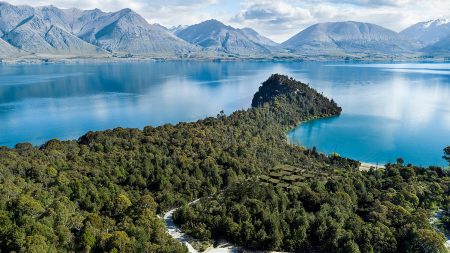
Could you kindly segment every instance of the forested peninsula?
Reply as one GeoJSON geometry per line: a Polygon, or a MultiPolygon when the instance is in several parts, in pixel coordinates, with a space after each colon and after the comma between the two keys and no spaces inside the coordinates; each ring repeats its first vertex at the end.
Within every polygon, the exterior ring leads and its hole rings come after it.
{"type": "MultiPolygon", "coordinates": [[[[318,93],[307,85],[282,75],[272,75],[260,88],[253,98],[252,108],[235,112],[228,116],[223,113],[196,122],[156,127],[147,126],[143,130],[118,128],[99,132],[89,132],[75,141],[51,140],[38,148],[26,143],[17,144],[15,148],[0,147],[0,252],[187,252],[186,247],[171,238],[166,232],[163,221],[158,215],[172,208],[182,206],[175,214],[175,220],[185,232],[200,240],[207,241],[223,239],[249,249],[301,252],[447,252],[444,246],[445,238],[430,221],[437,209],[444,209],[444,224],[448,223],[450,175],[448,171],[438,167],[423,168],[402,163],[401,159],[381,170],[358,171],[359,162],[344,158],[336,154],[328,155],[286,143],[286,131],[303,121],[339,115],[342,111],[335,102],[318,93]],[[192,205],[186,204],[197,198],[202,200],[192,205]]],[[[450,147],[449,152],[443,157],[450,160],[450,147]]]]}

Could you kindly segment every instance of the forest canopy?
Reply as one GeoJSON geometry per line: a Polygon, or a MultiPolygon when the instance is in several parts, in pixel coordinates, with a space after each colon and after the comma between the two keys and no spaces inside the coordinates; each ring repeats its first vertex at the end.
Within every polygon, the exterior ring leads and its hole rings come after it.
{"type": "Polygon", "coordinates": [[[437,231],[429,221],[438,207],[449,211],[449,172],[438,167],[424,168],[399,163],[387,165],[385,170],[358,171],[359,162],[333,155],[329,156],[287,143],[285,132],[300,122],[316,118],[340,115],[341,110],[334,101],[327,99],[307,85],[282,75],[272,75],[261,87],[255,95],[250,109],[237,111],[228,116],[222,113],[196,122],[139,129],[118,128],[111,130],[87,133],[75,141],[50,140],[40,147],[34,147],[28,143],[17,144],[15,148],[0,147],[0,252],[187,252],[186,248],[167,234],[162,219],[156,216],[172,208],[182,206],[174,217],[185,231],[199,239],[210,240],[223,238],[247,248],[269,250],[285,250],[301,252],[445,252],[443,234],[437,231]],[[191,200],[202,198],[196,205],[187,205],[191,200]]]}

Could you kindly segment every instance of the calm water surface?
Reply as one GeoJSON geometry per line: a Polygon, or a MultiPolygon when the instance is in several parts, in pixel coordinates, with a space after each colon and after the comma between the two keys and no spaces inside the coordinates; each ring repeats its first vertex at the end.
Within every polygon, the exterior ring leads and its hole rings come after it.
{"type": "Polygon", "coordinates": [[[252,96],[260,84],[272,73],[283,73],[305,82],[337,101],[344,111],[340,117],[314,121],[300,125],[288,134],[292,143],[310,147],[315,146],[321,151],[329,153],[334,151],[342,155],[368,162],[379,163],[394,161],[398,157],[420,165],[446,165],[441,158],[443,148],[450,143],[450,64],[360,64],[310,63],[231,62],[227,63],[193,62],[141,62],[136,63],[18,65],[0,65],[0,145],[13,146],[19,142],[29,142],[38,145],[52,138],[75,139],[90,130],[102,130],[121,126],[142,128],[147,125],[158,125],[183,121],[192,121],[215,115],[222,109],[227,113],[250,106],[252,96]]]}

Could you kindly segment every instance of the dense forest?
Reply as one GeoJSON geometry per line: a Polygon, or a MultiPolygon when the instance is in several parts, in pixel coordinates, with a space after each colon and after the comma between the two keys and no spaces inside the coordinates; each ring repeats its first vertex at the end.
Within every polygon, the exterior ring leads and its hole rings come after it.
{"type": "MultiPolygon", "coordinates": [[[[223,238],[250,249],[281,250],[309,252],[445,252],[443,236],[428,222],[437,208],[449,208],[449,172],[435,166],[427,169],[399,163],[386,166],[385,170],[362,172],[357,170],[359,163],[334,154],[329,156],[288,144],[285,132],[299,122],[315,118],[339,115],[341,108],[308,86],[282,75],[272,75],[254,96],[251,109],[238,111],[228,116],[222,113],[196,122],[139,129],[118,129],[87,133],[76,141],[51,140],[38,148],[26,143],[17,144],[15,148],[0,147],[0,252],[187,252],[186,248],[168,236],[162,220],[156,216],[171,208],[181,206],[175,218],[185,231],[199,239],[207,240],[223,238]],[[203,199],[191,207],[186,203],[198,198],[203,199]]],[[[443,157],[449,159],[449,152],[443,157]]]]}

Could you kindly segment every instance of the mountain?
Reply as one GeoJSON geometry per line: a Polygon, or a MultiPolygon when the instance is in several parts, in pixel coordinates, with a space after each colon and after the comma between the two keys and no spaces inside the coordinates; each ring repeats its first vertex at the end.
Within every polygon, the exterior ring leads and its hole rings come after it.
{"type": "Polygon", "coordinates": [[[321,23],[313,25],[307,28],[281,44],[282,46],[296,52],[300,52],[313,54],[322,53],[378,53],[382,54],[405,53],[414,51],[417,47],[416,43],[411,41],[395,32],[377,25],[368,23],[363,23],[351,21],[339,22],[321,23]]]}
{"type": "Polygon", "coordinates": [[[184,25],[177,25],[179,26],[174,26],[168,29],[171,33],[175,34],[181,31],[182,30],[186,29],[186,28],[190,26],[184,25]]]}
{"type": "Polygon", "coordinates": [[[3,40],[7,42],[12,46],[30,53],[53,54],[76,55],[96,54],[104,52],[101,49],[82,40],[65,29],[64,13],[58,11],[53,7],[32,8],[27,6],[15,6],[2,2],[0,5],[0,32],[3,40]]]}
{"type": "Polygon", "coordinates": [[[425,22],[421,22],[414,25],[402,31],[400,34],[404,36],[421,42],[424,46],[428,46],[438,42],[446,37],[450,36],[450,20],[446,19],[435,19],[437,20],[432,20],[425,22]]]}
{"type": "Polygon", "coordinates": [[[194,25],[188,27],[177,32],[176,35],[181,38],[189,42],[211,50],[231,54],[244,55],[248,56],[255,55],[271,54],[277,51],[276,45],[269,41],[268,39],[261,36],[254,31],[237,29],[226,25],[218,21],[213,19],[194,25]]]}
{"type": "Polygon", "coordinates": [[[161,28],[162,30],[169,31],[170,32],[169,28],[166,27],[160,24],[156,23],[155,23],[151,25],[161,28]]]}
{"type": "Polygon", "coordinates": [[[275,48],[280,46],[279,44],[273,41],[268,38],[261,35],[253,29],[251,28],[241,28],[243,29],[239,29],[247,38],[254,42],[258,44],[263,45],[270,47],[274,47],[275,48]]]}
{"type": "Polygon", "coordinates": [[[100,10],[60,9],[53,6],[34,7],[13,5],[0,1],[0,57],[19,55],[34,55],[47,57],[52,55],[98,57],[110,56],[173,57],[187,56],[216,57],[224,56],[241,57],[269,57],[290,52],[313,55],[348,55],[361,53],[379,55],[389,55],[410,54],[423,52],[430,54],[449,51],[450,21],[442,19],[419,23],[406,29],[400,34],[377,25],[352,21],[314,24],[280,45],[250,28],[237,29],[213,19],[191,26],[177,26],[169,29],[158,24],[150,24],[141,16],[130,9],[125,9],[115,12],[104,12],[100,10]]]}
{"type": "Polygon", "coordinates": [[[130,54],[144,56],[169,56],[185,54],[199,49],[197,47],[177,37],[161,26],[156,24],[152,25],[139,15],[130,9],[124,9],[117,12],[106,13],[100,10],[59,9],[53,6],[47,6],[34,8],[29,6],[16,6],[0,1],[0,37],[12,46],[29,53],[46,54],[81,55],[93,55],[114,53],[119,54],[130,54]]]}
{"type": "Polygon", "coordinates": [[[142,55],[177,55],[197,50],[196,47],[177,37],[158,25],[152,25],[139,15],[130,9],[126,9],[112,13],[87,13],[87,17],[84,15],[79,18],[90,21],[81,27],[79,31],[74,31],[79,37],[88,42],[98,46],[110,52],[127,53],[142,55]],[[89,20],[89,17],[94,20],[89,20]]]}
{"type": "Polygon", "coordinates": [[[0,40],[0,57],[7,57],[16,55],[20,53],[20,51],[16,48],[11,45],[5,41],[1,39],[0,40]]]}
{"type": "Polygon", "coordinates": [[[421,49],[422,52],[433,55],[438,54],[445,54],[446,56],[450,54],[450,36],[449,36],[442,39],[435,43],[425,47],[421,49]]]}

